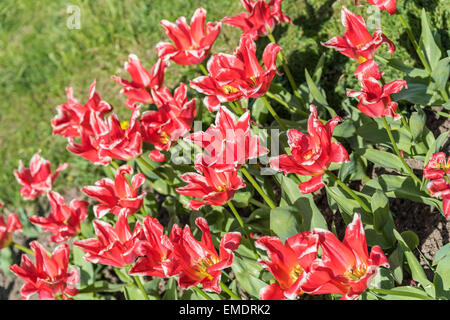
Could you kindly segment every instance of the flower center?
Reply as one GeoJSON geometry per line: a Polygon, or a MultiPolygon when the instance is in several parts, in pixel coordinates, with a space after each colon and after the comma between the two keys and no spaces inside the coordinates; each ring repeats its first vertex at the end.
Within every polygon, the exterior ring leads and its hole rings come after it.
{"type": "Polygon", "coordinates": [[[250,78],[250,87],[254,88],[255,86],[256,88],[257,84],[256,78],[257,77],[253,76],[251,77],[250,78]]]}
{"type": "Polygon", "coordinates": [[[200,259],[197,263],[198,272],[209,279],[209,280],[213,279],[213,276],[212,276],[208,273],[207,268],[219,262],[218,258],[209,256],[208,257],[200,259]]]}
{"type": "Polygon", "coordinates": [[[129,122],[125,120],[126,121],[122,121],[120,124],[121,128],[124,130],[125,130],[130,126],[129,122]]]}
{"type": "Polygon", "coordinates": [[[359,280],[359,279],[365,275],[367,271],[367,266],[365,265],[363,265],[354,269],[353,268],[346,272],[345,275],[348,278],[355,281],[359,280]]]}
{"type": "Polygon", "coordinates": [[[299,276],[303,273],[303,270],[301,266],[299,265],[297,265],[294,270],[290,273],[290,277],[295,281],[297,280],[299,276]]]}
{"type": "Polygon", "coordinates": [[[360,56],[359,55],[357,61],[360,65],[361,64],[367,61],[367,58],[360,56]]]}
{"type": "Polygon", "coordinates": [[[160,135],[160,142],[165,145],[165,144],[169,143],[170,139],[170,137],[166,132],[162,132],[160,135]]]}
{"type": "Polygon", "coordinates": [[[224,93],[228,95],[229,94],[238,92],[238,89],[230,85],[224,85],[222,88],[224,92],[224,93]]]}

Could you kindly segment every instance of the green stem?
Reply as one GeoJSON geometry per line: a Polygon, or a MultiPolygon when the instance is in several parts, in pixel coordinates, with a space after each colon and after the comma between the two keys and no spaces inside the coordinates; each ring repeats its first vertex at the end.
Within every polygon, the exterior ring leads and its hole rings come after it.
{"type": "Polygon", "coordinates": [[[256,181],[246,169],[245,167],[241,167],[240,169],[241,171],[247,179],[257,191],[263,198],[267,204],[268,204],[271,209],[275,208],[276,206],[266,193],[265,193],[256,181]]]}
{"type": "Polygon", "coordinates": [[[202,290],[196,286],[195,286],[193,287],[192,288],[192,289],[202,296],[207,300],[214,300],[211,297],[202,290]]]}
{"type": "Polygon", "coordinates": [[[357,194],[352,190],[335,175],[330,171],[329,170],[325,170],[325,173],[341,187],[351,196],[355,199],[366,212],[371,213],[372,211],[357,194]]]}
{"type": "Polygon", "coordinates": [[[252,198],[248,201],[252,204],[260,208],[268,208],[266,204],[263,203],[258,201],[255,199],[252,198]]]}
{"type": "Polygon", "coordinates": [[[277,114],[270,104],[265,96],[261,97],[261,98],[265,104],[267,108],[271,114],[279,124],[282,128],[284,131],[288,130],[288,128],[283,121],[277,114]]]}
{"type": "Polygon", "coordinates": [[[209,73],[204,65],[202,63],[200,64],[199,65],[201,70],[205,76],[209,76],[209,73]]]}
{"type": "Polygon", "coordinates": [[[235,103],[240,114],[240,115],[244,114],[244,110],[240,102],[240,100],[236,100],[235,103]]]}
{"type": "MultiPolygon", "coordinates": [[[[162,175],[149,163],[141,156],[141,157],[136,158],[136,161],[141,165],[145,167],[160,178],[161,179],[167,184],[172,187],[174,187],[174,184],[168,180],[162,175]]],[[[181,182],[181,180],[177,175],[177,180],[178,178],[181,182]]]]}
{"type": "MultiPolygon", "coordinates": [[[[278,56],[280,59],[282,63],[283,68],[287,76],[295,95],[299,100],[302,106],[306,106],[306,104],[302,97],[301,97],[297,84],[296,84],[291,72],[283,55],[281,52],[278,52],[278,56]]],[[[275,39],[271,33],[270,34],[269,32],[268,37],[271,42],[276,43],[275,39]]]]}
{"type": "Polygon", "coordinates": [[[233,110],[235,114],[240,115],[240,113],[238,109],[234,103],[234,102],[231,101],[227,103],[229,104],[229,105],[233,110]]]}
{"type": "Polygon", "coordinates": [[[135,281],[139,290],[140,290],[143,295],[145,299],[146,300],[150,300],[140,279],[139,276],[133,276],[133,278],[135,281]]]}
{"type": "Polygon", "coordinates": [[[222,289],[223,290],[234,300],[241,300],[241,298],[233,293],[228,287],[221,282],[219,284],[222,289]]]}
{"type": "Polygon", "coordinates": [[[23,246],[15,242],[12,242],[11,244],[18,249],[22,251],[31,255],[34,255],[34,252],[30,249],[23,246]]]}
{"type": "Polygon", "coordinates": [[[404,158],[402,156],[399,150],[392,134],[391,129],[386,119],[386,117],[382,117],[383,123],[390,139],[392,145],[396,154],[401,161],[405,169],[409,174],[417,183],[421,184],[421,180],[414,174],[412,170],[406,162],[404,158]]]}
{"type": "Polygon", "coordinates": [[[431,75],[432,71],[428,62],[423,54],[423,53],[412,32],[412,31],[406,21],[400,13],[397,13],[397,17],[398,17],[405,30],[419,57],[427,72],[431,75]]]}
{"type": "Polygon", "coordinates": [[[437,115],[438,114],[444,117],[449,118],[450,118],[450,114],[448,113],[443,112],[439,111],[437,111],[437,115]]]}
{"type": "Polygon", "coordinates": [[[116,171],[119,167],[119,165],[113,160],[111,160],[111,163],[115,170],[116,168],[116,171]]]}
{"type": "Polygon", "coordinates": [[[309,114],[290,105],[286,102],[279,98],[275,95],[268,91],[266,92],[266,96],[275,101],[279,103],[288,109],[289,111],[297,113],[302,116],[307,117],[305,118],[309,117],[309,114]]]}
{"type": "Polygon", "coordinates": [[[250,234],[246,226],[235,207],[230,200],[228,203],[227,203],[232,212],[235,217],[246,235],[251,247],[252,250],[255,254],[257,258],[258,256],[258,254],[255,246],[250,236],[250,234]]]}

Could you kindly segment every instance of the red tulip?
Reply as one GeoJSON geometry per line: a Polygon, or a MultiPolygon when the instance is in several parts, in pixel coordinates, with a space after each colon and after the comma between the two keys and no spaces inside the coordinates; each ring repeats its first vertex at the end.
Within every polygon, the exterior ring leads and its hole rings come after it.
{"type": "Polygon", "coordinates": [[[428,183],[427,188],[431,196],[434,197],[438,198],[443,199],[443,208],[444,214],[447,219],[450,219],[450,183],[444,178],[440,179],[438,179],[432,180],[428,183]]]}
{"type": "Polygon", "coordinates": [[[108,122],[107,130],[98,137],[99,150],[98,154],[100,158],[113,158],[126,161],[134,159],[138,157],[142,154],[142,147],[143,141],[141,133],[141,128],[138,120],[137,119],[140,114],[139,108],[136,108],[132,113],[128,127],[122,127],[122,126],[116,114],[113,114],[109,117],[108,122]]]}
{"type": "Polygon", "coordinates": [[[287,238],[284,245],[278,237],[264,236],[256,241],[256,246],[268,252],[269,261],[259,260],[263,267],[272,273],[277,281],[274,283],[263,288],[260,292],[260,300],[283,300],[286,298],[293,299],[303,293],[301,285],[307,276],[311,263],[316,259],[318,248],[318,236],[308,232],[303,232],[287,238]]]}
{"type": "Polygon", "coordinates": [[[177,141],[189,131],[191,127],[196,114],[196,103],[195,99],[188,101],[187,96],[187,85],[183,83],[174,91],[173,96],[165,86],[159,92],[155,94],[155,100],[158,106],[158,110],[148,111],[144,112],[140,120],[142,130],[143,140],[153,144],[155,148],[149,155],[155,161],[164,161],[165,157],[160,151],[169,149],[173,143],[177,141]]]}
{"type": "Polygon", "coordinates": [[[68,101],[65,103],[56,107],[58,114],[51,120],[54,135],[61,135],[68,138],[72,138],[81,136],[81,131],[86,130],[89,134],[93,134],[92,121],[99,119],[103,119],[104,115],[112,111],[112,107],[107,102],[103,101],[95,90],[96,81],[94,80],[90,87],[89,98],[85,105],[81,105],[73,96],[73,89],[69,87],[66,90],[68,101]]]}
{"type": "Polygon", "coordinates": [[[446,155],[443,151],[438,153],[434,153],[425,168],[423,172],[426,179],[440,179],[445,177],[445,175],[450,175],[450,158],[446,160],[446,155]]]}
{"type": "Polygon", "coordinates": [[[142,206],[146,192],[138,192],[139,187],[142,186],[145,181],[145,176],[141,173],[134,175],[129,183],[124,174],[132,174],[133,172],[132,168],[128,165],[123,165],[116,170],[114,182],[108,178],[104,178],[97,181],[94,186],[87,186],[82,189],[85,194],[101,203],[98,205],[94,206],[94,212],[97,218],[102,218],[106,213],[110,212],[118,216],[122,211],[127,217],[139,210],[142,206]]]}
{"type": "Polygon", "coordinates": [[[48,197],[52,210],[50,213],[48,218],[36,216],[30,218],[31,222],[41,227],[45,230],[49,231],[54,234],[50,237],[50,241],[58,243],[66,241],[80,233],[81,229],[80,224],[87,216],[87,209],[89,204],[86,201],[72,200],[69,206],[67,206],[63,197],[56,192],[50,191],[48,197]]]}
{"type": "Polygon", "coordinates": [[[78,290],[76,287],[80,280],[80,276],[78,270],[74,268],[68,268],[69,260],[69,248],[67,244],[62,244],[57,247],[49,258],[45,249],[36,241],[32,241],[30,246],[35,255],[35,266],[32,262],[25,254],[22,255],[21,262],[21,267],[16,264],[10,267],[10,270],[26,282],[20,290],[22,298],[28,300],[33,294],[38,293],[39,299],[43,300],[70,299],[69,296],[74,296],[78,294],[78,290]]]}
{"type": "Polygon", "coordinates": [[[220,102],[229,102],[243,98],[255,98],[263,96],[269,88],[276,71],[276,60],[277,54],[282,48],[276,44],[272,43],[265,48],[263,55],[263,60],[265,68],[261,67],[256,56],[256,45],[249,35],[242,35],[239,47],[235,50],[234,55],[224,54],[216,54],[211,57],[207,65],[209,76],[201,76],[191,81],[191,87],[204,94],[217,97],[211,97],[205,100],[210,111],[216,111],[220,102]]]}
{"type": "Polygon", "coordinates": [[[341,53],[361,63],[362,63],[369,59],[373,59],[376,52],[383,42],[385,42],[389,45],[390,53],[395,52],[395,45],[382,33],[381,29],[377,28],[373,36],[368,32],[364,19],[360,16],[349,11],[344,6],[342,9],[342,18],[341,16],[342,23],[346,29],[344,36],[340,37],[335,37],[324,43],[322,43],[325,47],[332,48],[341,53]]]}
{"type": "Polygon", "coordinates": [[[165,71],[168,64],[165,60],[159,59],[151,69],[150,72],[145,69],[136,55],[130,54],[128,58],[129,62],[126,62],[124,68],[130,74],[132,81],[125,80],[113,75],[113,78],[116,82],[122,85],[123,87],[121,92],[127,96],[126,106],[131,109],[134,109],[136,103],[150,104],[154,103],[152,95],[154,91],[159,89],[163,84],[165,71]]]}
{"type": "Polygon", "coordinates": [[[20,190],[20,193],[25,200],[32,200],[41,195],[51,190],[53,184],[60,172],[68,167],[68,163],[61,164],[53,174],[51,170],[51,163],[40,156],[40,149],[32,158],[30,161],[30,168],[25,168],[21,160],[19,160],[19,166],[18,170],[14,170],[14,174],[17,180],[22,186],[20,190]]]}
{"type": "Polygon", "coordinates": [[[114,227],[108,223],[100,220],[94,220],[93,223],[96,235],[98,239],[94,238],[75,241],[74,244],[79,247],[86,253],[84,257],[85,260],[92,263],[99,263],[105,265],[110,265],[114,267],[121,268],[130,265],[134,261],[136,256],[133,249],[138,240],[138,236],[141,230],[140,222],[136,222],[133,234],[130,230],[126,214],[120,213],[114,227]]]}
{"type": "Polygon", "coordinates": [[[313,233],[319,235],[319,244],[322,250],[322,254],[321,258],[314,261],[311,265],[310,273],[302,286],[303,291],[310,294],[343,294],[341,299],[346,300],[351,299],[355,299],[366,290],[371,280],[376,274],[380,266],[389,267],[389,262],[379,246],[373,246],[369,255],[367,247],[366,238],[364,228],[359,214],[355,213],[352,223],[347,226],[343,242],[339,241],[332,232],[320,229],[314,229],[313,233]]]}
{"type": "Polygon", "coordinates": [[[241,234],[236,232],[230,232],[225,234],[221,240],[218,254],[214,246],[208,224],[206,219],[200,217],[195,220],[196,225],[200,228],[203,234],[200,242],[195,239],[192,234],[189,226],[185,226],[183,230],[174,224],[170,237],[175,249],[176,254],[179,261],[180,267],[178,282],[179,287],[183,289],[188,289],[201,283],[204,290],[220,293],[221,291],[219,284],[221,276],[221,270],[229,267],[233,264],[234,258],[233,251],[237,249],[241,240],[241,234]]]}
{"type": "MultiPolygon", "coordinates": [[[[396,0],[367,0],[369,3],[377,7],[381,10],[385,10],[388,11],[389,14],[392,15],[396,13],[396,0]]],[[[355,0],[355,4],[357,5],[358,4],[358,0],[355,0]]]]}
{"type": "Polygon", "coordinates": [[[168,236],[165,235],[163,231],[163,227],[156,218],[150,217],[145,217],[139,238],[136,244],[134,251],[138,258],[128,274],[134,275],[149,276],[154,276],[164,278],[170,277],[178,273],[178,261],[174,251],[174,247],[168,236]]]}
{"type": "Polygon", "coordinates": [[[202,8],[197,9],[192,17],[190,26],[186,23],[186,19],[183,17],[178,18],[175,24],[163,19],[160,23],[168,36],[173,40],[174,44],[163,42],[158,43],[156,47],[157,52],[160,59],[170,59],[180,65],[191,65],[200,64],[208,55],[213,44],[220,32],[221,27],[221,23],[214,24],[208,21],[205,31],[206,10],[202,8]]]}
{"type": "Polygon", "coordinates": [[[261,36],[265,36],[273,30],[276,24],[284,22],[292,22],[291,18],[284,14],[281,9],[281,4],[283,0],[271,0],[267,2],[264,0],[241,0],[241,4],[247,12],[241,13],[233,17],[225,17],[222,21],[225,23],[241,28],[244,34],[249,35],[256,41],[261,36]]]}
{"type": "Polygon", "coordinates": [[[384,72],[380,72],[379,65],[372,59],[370,59],[365,62],[360,64],[359,64],[355,72],[355,76],[361,81],[365,79],[373,78],[380,81],[384,74],[384,72]]]}
{"type": "Polygon", "coordinates": [[[210,126],[205,132],[196,132],[185,138],[192,141],[207,151],[208,154],[203,155],[203,159],[207,164],[212,165],[218,170],[222,171],[231,170],[236,170],[250,159],[254,159],[260,156],[267,154],[269,150],[260,145],[259,137],[251,135],[250,120],[250,111],[245,112],[237,121],[234,114],[222,105],[216,115],[215,125],[210,126]]]}
{"type": "Polygon", "coordinates": [[[95,135],[91,135],[86,131],[82,129],[80,139],[80,143],[77,143],[74,138],[68,138],[68,144],[67,149],[68,151],[78,155],[94,164],[99,165],[107,165],[112,161],[111,157],[100,153],[100,141],[95,135]]]}
{"type": "Polygon", "coordinates": [[[402,80],[393,81],[383,86],[373,77],[361,78],[361,82],[362,88],[360,92],[356,91],[351,91],[347,92],[347,96],[352,97],[358,97],[359,99],[358,109],[365,114],[372,118],[389,116],[396,120],[400,119],[402,116],[396,113],[398,103],[392,101],[390,95],[393,93],[397,93],[401,91],[403,87],[407,87],[407,82],[402,80]]]}
{"type": "Polygon", "coordinates": [[[324,125],[318,118],[317,110],[314,105],[310,105],[311,114],[308,121],[308,131],[309,135],[304,134],[295,129],[291,129],[287,131],[288,141],[292,155],[285,154],[280,156],[271,158],[270,163],[271,168],[277,171],[282,171],[286,174],[291,173],[308,176],[313,176],[310,180],[299,185],[300,191],[304,194],[316,191],[324,186],[322,176],[331,163],[341,163],[349,161],[348,153],[340,143],[331,141],[332,134],[335,127],[342,119],[337,116],[330,120],[324,125]]]}
{"type": "Polygon", "coordinates": [[[245,187],[245,185],[237,170],[234,170],[222,172],[216,169],[214,166],[204,163],[202,155],[198,156],[195,163],[195,169],[201,174],[195,173],[186,173],[180,176],[182,180],[188,183],[188,185],[176,189],[177,192],[183,195],[199,198],[202,200],[191,200],[189,204],[189,209],[196,210],[205,205],[210,205],[221,206],[231,200],[238,189],[245,187]]]}
{"type": "MultiPolygon", "coordinates": [[[[10,214],[5,223],[5,216],[0,216],[0,250],[4,248],[9,246],[12,240],[12,236],[14,231],[17,231],[22,230],[22,226],[16,214],[10,214]]],[[[0,203],[0,208],[4,206],[0,203]]]]}

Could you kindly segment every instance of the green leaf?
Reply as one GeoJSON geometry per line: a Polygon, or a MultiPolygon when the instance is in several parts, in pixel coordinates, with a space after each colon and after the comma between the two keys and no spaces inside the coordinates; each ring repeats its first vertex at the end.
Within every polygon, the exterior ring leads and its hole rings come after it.
{"type": "Polygon", "coordinates": [[[314,82],[307,70],[306,68],[305,71],[305,75],[307,84],[311,95],[315,101],[316,102],[321,106],[326,108],[332,117],[336,116],[337,115],[335,111],[331,108],[329,106],[325,96],[320,90],[314,82]]]}
{"type": "Polygon", "coordinates": [[[433,259],[433,265],[436,265],[439,261],[448,256],[450,256],[450,243],[448,243],[441,248],[439,250],[435,255],[433,259]]]}
{"type": "Polygon", "coordinates": [[[270,228],[283,242],[289,237],[301,232],[300,226],[302,222],[301,216],[296,208],[286,208],[276,207],[271,210],[270,219],[270,228]]]}
{"type": "Polygon", "coordinates": [[[438,299],[442,299],[449,300],[450,298],[450,255],[448,255],[439,262],[435,272],[434,279],[434,283],[436,290],[436,295],[438,299]]]}
{"type": "Polygon", "coordinates": [[[401,235],[401,234],[394,230],[394,235],[398,241],[403,251],[408,262],[409,267],[411,271],[412,278],[423,286],[426,287],[430,285],[431,283],[427,278],[425,273],[422,267],[401,235]]]}
{"type": "Polygon", "coordinates": [[[258,97],[252,105],[251,113],[256,122],[260,123],[264,123],[266,122],[268,118],[269,112],[262,99],[258,97]]]}
{"type": "Polygon", "coordinates": [[[81,279],[80,284],[81,286],[85,286],[93,284],[95,280],[93,264],[87,261],[83,258],[84,254],[84,252],[79,248],[75,246],[74,246],[72,251],[73,255],[73,262],[79,269],[81,279]]]}
{"type": "Polygon", "coordinates": [[[248,206],[249,202],[249,201],[252,197],[252,193],[249,191],[242,191],[236,193],[233,198],[233,201],[236,207],[240,208],[244,208],[248,206]]]}
{"type": "Polygon", "coordinates": [[[241,245],[235,252],[236,253],[232,269],[235,275],[237,280],[242,288],[250,295],[254,298],[259,299],[259,292],[262,288],[266,286],[267,284],[259,279],[260,275],[263,270],[260,264],[256,262],[254,258],[252,253],[248,249],[241,245]]]}
{"type": "Polygon", "coordinates": [[[389,205],[389,201],[382,191],[377,190],[373,196],[371,200],[371,206],[374,217],[373,215],[374,223],[373,221],[374,228],[379,234],[383,233],[384,226],[385,226],[389,219],[390,214],[389,205]]]}
{"type": "Polygon", "coordinates": [[[412,113],[412,114],[409,120],[409,124],[414,141],[415,140],[420,137],[422,136],[423,130],[426,121],[424,112],[422,111],[421,113],[417,112],[412,113]]]}
{"type": "Polygon", "coordinates": [[[6,247],[0,250],[0,269],[6,274],[10,276],[13,276],[13,274],[9,269],[10,266],[14,264],[14,257],[12,251],[10,247],[6,247]]]}
{"type": "Polygon", "coordinates": [[[434,39],[429,23],[427,18],[425,9],[422,9],[421,18],[422,32],[420,40],[420,44],[422,49],[423,50],[432,70],[435,70],[440,59],[442,54],[434,39]]]}
{"type": "Polygon", "coordinates": [[[397,247],[391,254],[388,259],[389,261],[390,266],[390,270],[391,270],[395,280],[398,284],[401,284],[403,280],[403,252],[401,248],[402,247],[397,247]]]}
{"type": "Polygon", "coordinates": [[[446,86],[447,86],[450,73],[450,57],[446,57],[438,62],[436,67],[432,72],[432,78],[434,81],[434,88],[437,90],[446,90],[446,86]]]}
{"type": "Polygon", "coordinates": [[[407,244],[410,249],[413,250],[418,247],[419,243],[419,238],[415,232],[408,230],[403,232],[402,231],[401,235],[404,240],[407,244]]]}
{"type": "Polygon", "coordinates": [[[103,292],[117,292],[122,290],[124,286],[123,284],[113,284],[107,281],[101,280],[103,281],[97,281],[94,283],[90,285],[79,290],[80,293],[103,292]]]}
{"type": "Polygon", "coordinates": [[[386,152],[375,149],[368,148],[366,149],[361,149],[355,150],[358,154],[362,156],[368,160],[384,168],[387,168],[399,170],[403,168],[403,165],[400,159],[395,155],[391,153],[386,152]]]}
{"type": "Polygon", "coordinates": [[[405,286],[398,287],[389,290],[385,289],[380,289],[374,288],[370,290],[376,293],[384,296],[380,297],[384,300],[435,300],[424,292],[424,291],[419,288],[415,287],[405,286]]]}
{"type": "Polygon", "coordinates": [[[130,285],[127,285],[123,287],[124,293],[126,300],[146,300],[144,296],[140,290],[134,286],[130,285]]]}
{"type": "Polygon", "coordinates": [[[178,300],[177,285],[175,278],[171,278],[167,281],[166,286],[166,290],[162,299],[163,300],[178,300]]]}

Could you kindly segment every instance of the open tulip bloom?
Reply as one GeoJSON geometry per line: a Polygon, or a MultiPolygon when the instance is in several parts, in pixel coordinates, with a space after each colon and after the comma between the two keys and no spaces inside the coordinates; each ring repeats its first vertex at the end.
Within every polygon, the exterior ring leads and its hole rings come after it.
{"type": "Polygon", "coordinates": [[[335,37],[328,41],[321,44],[326,47],[332,48],[341,53],[361,63],[362,63],[369,59],[373,59],[376,52],[383,42],[386,42],[389,46],[389,53],[395,53],[395,45],[382,33],[381,29],[377,28],[373,36],[368,32],[364,19],[360,16],[351,12],[344,7],[343,6],[341,20],[343,25],[346,29],[346,31],[342,37],[335,37]]]}
{"type": "Polygon", "coordinates": [[[38,293],[39,299],[43,300],[70,299],[70,297],[78,294],[77,286],[80,281],[80,275],[77,269],[73,268],[68,268],[69,260],[69,246],[65,243],[58,246],[49,257],[44,247],[36,241],[33,241],[30,246],[34,253],[35,259],[35,264],[23,253],[20,266],[16,265],[11,266],[10,270],[26,282],[22,287],[20,291],[21,295],[25,300],[29,299],[32,295],[38,293]]]}
{"type": "Polygon", "coordinates": [[[260,64],[256,56],[256,45],[249,35],[242,35],[239,46],[232,55],[222,53],[213,55],[209,60],[207,66],[209,75],[196,78],[190,82],[190,86],[201,93],[210,96],[203,100],[210,111],[216,111],[220,108],[220,103],[234,101],[243,98],[255,98],[263,96],[269,88],[276,71],[276,62],[277,54],[282,48],[274,43],[270,43],[264,50],[262,59],[264,64],[264,69],[260,64]]]}
{"type": "MultiPolygon", "coordinates": [[[[12,241],[13,232],[22,230],[22,226],[16,214],[10,214],[7,218],[6,222],[4,215],[0,216],[0,250],[4,248],[9,246],[12,241]]],[[[1,204],[0,202],[0,209],[3,205],[2,202],[1,204]]]]}
{"type": "MultiPolygon", "coordinates": [[[[375,6],[379,9],[381,10],[385,10],[391,15],[395,14],[396,12],[396,0],[367,0],[367,2],[375,6]]],[[[355,0],[355,4],[358,4],[359,0],[355,0]]]]}
{"type": "Polygon", "coordinates": [[[200,64],[208,55],[213,44],[220,32],[221,27],[221,23],[215,23],[207,22],[205,30],[206,10],[202,8],[197,9],[192,17],[190,27],[187,23],[185,17],[180,17],[175,24],[163,19],[161,24],[167,34],[172,40],[174,44],[165,42],[161,42],[156,45],[156,49],[160,59],[169,59],[180,65],[193,65],[200,64]]]}
{"type": "Polygon", "coordinates": [[[68,163],[61,164],[53,174],[51,168],[51,163],[40,156],[40,150],[30,159],[30,168],[25,168],[21,159],[19,162],[19,166],[18,170],[14,170],[14,174],[17,180],[22,186],[20,193],[25,200],[33,200],[37,197],[51,190],[54,182],[60,173],[68,167],[68,163]]]}
{"type": "Polygon", "coordinates": [[[270,163],[271,168],[277,171],[283,171],[286,175],[289,173],[294,173],[305,176],[313,176],[308,181],[304,182],[299,185],[300,191],[304,194],[313,192],[320,189],[325,185],[321,178],[331,163],[343,163],[349,161],[348,153],[340,143],[331,141],[332,134],[335,127],[342,120],[338,115],[330,120],[324,125],[318,118],[318,114],[314,105],[311,105],[311,114],[308,120],[308,135],[301,132],[295,129],[291,129],[287,131],[289,145],[291,149],[291,155],[286,154],[271,158],[270,163]]]}
{"type": "Polygon", "coordinates": [[[256,41],[258,37],[265,36],[273,30],[276,24],[284,22],[292,22],[291,18],[282,12],[281,5],[284,0],[271,0],[268,2],[265,0],[241,0],[241,4],[247,12],[244,12],[232,17],[226,17],[222,19],[222,22],[234,26],[238,27],[242,30],[244,35],[249,35],[252,39],[256,41]]]}

